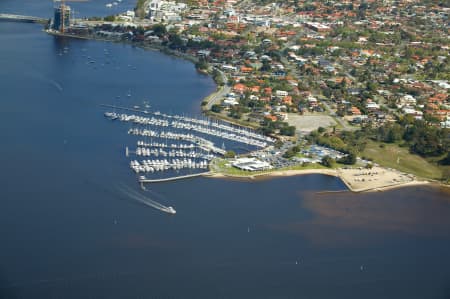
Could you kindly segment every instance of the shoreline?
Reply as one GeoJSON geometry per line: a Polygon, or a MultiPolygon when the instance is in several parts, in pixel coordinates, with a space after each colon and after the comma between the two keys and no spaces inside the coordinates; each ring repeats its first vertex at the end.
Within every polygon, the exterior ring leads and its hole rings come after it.
{"type": "Polygon", "coordinates": [[[347,176],[342,173],[343,169],[305,169],[303,170],[276,170],[272,172],[264,173],[259,173],[252,175],[244,176],[246,175],[236,175],[221,173],[220,172],[204,175],[204,177],[223,179],[230,179],[254,181],[255,180],[261,180],[296,176],[316,174],[331,176],[339,178],[349,191],[355,193],[376,192],[380,192],[407,187],[431,185],[449,187],[442,184],[423,180],[419,180],[415,178],[409,181],[401,181],[389,184],[367,184],[363,187],[357,187],[352,184],[347,176]]]}
{"type": "MultiPolygon", "coordinates": [[[[187,54],[168,49],[167,47],[155,45],[156,44],[150,45],[143,45],[143,43],[124,40],[111,39],[98,37],[94,36],[85,36],[63,33],[55,32],[47,29],[43,29],[44,32],[55,37],[70,38],[97,41],[107,42],[121,44],[127,44],[133,46],[138,47],[144,50],[148,50],[152,51],[159,52],[166,55],[182,59],[189,61],[193,63],[197,62],[197,57],[187,54]]],[[[208,72],[207,74],[209,77],[210,75],[208,72]]]]}

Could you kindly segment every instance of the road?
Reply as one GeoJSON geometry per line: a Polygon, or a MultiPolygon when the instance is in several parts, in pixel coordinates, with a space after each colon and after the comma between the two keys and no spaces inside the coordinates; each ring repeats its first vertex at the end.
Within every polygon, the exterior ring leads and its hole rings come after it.
{"type": "Polygon", "coordinates": [[[226,94],[230,93],[231,89],[231,87],[227,85],[228,80],[226,76],[222,71],[217,68],[214,68],[221,74],[224,85],[220,87],[220,89],[212,94],[207,100],[208,101],[206,105],[204,106],[206,110],[211,110],[211,107],[215,104],[220,104],[220,100],[225,97],[226,94]]]}
{"type": "Polygon", "coordinates": [[[323,104],[325,108],[325,109],[333,119],[341,125],[344,130],[349,131],[353,131],[357,129],[357,127],[352,126],[348,124],[348,122],[341,117],[337,116],[336,115],[336,114],[332,112],[331,108],[325,101],[321,101],[321,104],[323,104]]]}

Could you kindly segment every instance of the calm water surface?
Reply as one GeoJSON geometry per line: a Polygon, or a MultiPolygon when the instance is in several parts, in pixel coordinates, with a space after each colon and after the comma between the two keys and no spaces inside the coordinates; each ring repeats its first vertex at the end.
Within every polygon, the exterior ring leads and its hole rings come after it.
{"type": "MultiPolygon", "coordinates": [[[[85,2],[72,2],[68,1],[67,3],[75,12],[75,18],[82,18],[92,16],[106,16],[121,13],[127,10],[133,10],[137,1],[133,0],[122,0],[120,3],[115,0],[89,0],[85,2]],[[105,4],[116,2],[119,4],[108,9],[105,4]]],[[[1,12],[7,13],[36,16],[45,18],[49,18],[52,16],[53,2],[52,0],[23,0],[19,1],[15,0],[2,0],[0,4],[1,12]]]]}
{"type": "MultiPolygon", "coordinates": [[[[124,134],[124,128],[105,120],[100,103],[135,105],[147,98],[155,108],[165,112],[198,114],[201,99],[216,88],[211,80],[196,73],[191,63],[128,46],[91,41],[61,40],[45,35],[38,25],[2,22],[0,26],[0,88],[1,92],[0,205],[0,298],[450,298],[450,195],[448,191],[428,187],[401,189],[383,193],[350,194],[339,180],[327,176],[313,175],[250,182],[204,178],[154,185],[145,195],[164,204],[174,206],[178,214],[172,217],[134,201],[122,191],[128,187],[140,192],[123,152],[124,145],[134,139],[124,134]],[[319,193],[324,190],[344,192],[319,193]]],[[[48,5],[39,1],[4,1],[0,2],[0,11],[46,16],[48,5]]],[[[104,14],[104,2],[92,1],[86,4],[86,14],[104,14]]],[[[132,1],[124,1],[123,5],[133,5],[132,1]]]]}

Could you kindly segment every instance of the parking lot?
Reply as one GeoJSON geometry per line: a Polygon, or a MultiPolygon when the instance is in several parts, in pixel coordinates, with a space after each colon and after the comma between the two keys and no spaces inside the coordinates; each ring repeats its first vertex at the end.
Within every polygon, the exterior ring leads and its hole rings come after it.
{"type": "Polygon", "coordinates": [[[270,163],[275,169],[283,168],[300,165],[304,163],[320,163],[323,157],[328,156],[334,159],[338,159],[344,156],[344,154],[334,150],[321,146],[316,145],[306,146],[303,145],[300,154],[304,157],[296,157],[289,159],[283,157],[283,154],[288,150],[294,146],[298,144],[302,144],[302,141],[296,144],[291,142],[286,142],[279,148],[271,147],[267,149],[256,152],[252,155],[262,161],[270,163]]]}

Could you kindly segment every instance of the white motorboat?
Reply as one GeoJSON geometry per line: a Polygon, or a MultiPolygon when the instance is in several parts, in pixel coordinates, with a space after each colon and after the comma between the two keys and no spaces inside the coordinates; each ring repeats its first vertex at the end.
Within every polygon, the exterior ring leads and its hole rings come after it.
{"type": "Polygon", "coordinates": [[[176,214],[176,211],[173,207],[169,206],[166,211],[171,214],[176,214]]]}

